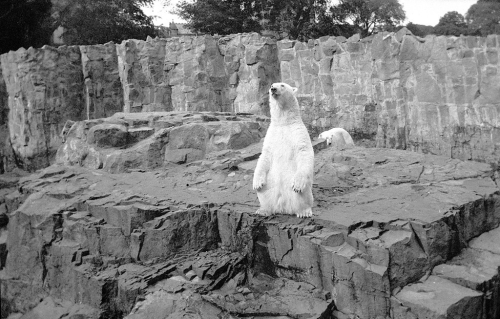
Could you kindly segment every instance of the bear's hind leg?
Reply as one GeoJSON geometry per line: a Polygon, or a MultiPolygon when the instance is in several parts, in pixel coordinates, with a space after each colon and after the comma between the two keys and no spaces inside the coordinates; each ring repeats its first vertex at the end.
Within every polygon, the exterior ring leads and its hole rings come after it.
{"type": "Polygon", "coordinates": [[[271,215],[269,211],[265,210],[266,209],[259,208],[255,213],[255,214],[263,216],[269,216],[271,215]]]}
{"type": "Polygon", "coordinates": [[[301,218],[312,217],[312,208],[308,208],[302,211],[297,213],[297,217],[301,218]]]}

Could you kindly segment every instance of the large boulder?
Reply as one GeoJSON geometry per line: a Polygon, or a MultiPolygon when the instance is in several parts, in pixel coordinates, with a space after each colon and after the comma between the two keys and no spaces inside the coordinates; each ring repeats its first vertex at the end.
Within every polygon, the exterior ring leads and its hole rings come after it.
{"type": "Polygon", "coordinates": [[[227,113],[153,112],[149,113],[118,113],[111,117],[97,120],[82,121],[72,124],[65,137],[66,141],[59,149],[56,158],[57,163],[68,165],[79,165],[95,169],[102,168],[107,171],[116,173],[137,169],[149,170],[166,165],[170,163],[181,164],[204,159],[207,154],[214,152],[228,150],[238,150],[260,141],[264,136],[269,122],[269,118],[245,114],[234,115],[227,113]]]}

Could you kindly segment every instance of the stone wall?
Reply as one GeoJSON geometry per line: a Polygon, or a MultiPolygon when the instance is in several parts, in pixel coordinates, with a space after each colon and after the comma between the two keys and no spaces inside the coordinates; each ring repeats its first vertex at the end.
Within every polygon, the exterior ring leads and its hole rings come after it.
{"type": "Polygon", "coordinates": [[[336,126],[345,127],[356,139],[371,138],[376,146],[405,149],[449,156],[466,160],[477,160],[497,163],[500,153],[498,148],[500,137],[500,115],[497,110],[500,106],[500,80],[498,51],[500,37],[492,34],[486,38],[474,37],[462,37],[428,36],[424,38],[415,37],[404,28],[397,33],[381,33],[361,40],[355,36],[349,39],[341,37],[325,37],[305,43],[293,41],[282,41],[278,43],[282,80],[299,88],[298,98],[302,107],[304,120],[314,134],[336,126]]]}
{"type": "Polygon", "coordinates": [[[112,41],[103,45],[96,45],[80,46],[82,61],[82,69],[85,86],[86,108],[86,119],[104,118],[123,111],[124,97],[120,77],[118,70],[118,60],[116,50],[116,46],[112,41]]]}
{"type": "Polygon", "coordinates": [[[185,37],[177,37],[165,39],[127,40],[117,46],[120,74],[125,95],[124,112],[172,111],[198,111],[249,112],[259,114],[269,114],[267,89],[270,84],[279,80],[279,64],[277,58],[276,41],[254,33],[233,35],[221,38],[209,36],[185,37]]]}
{"type": "Polygon", "coordinates": [[[116,46],[118,58],[118,66],[124,94],[124,112],[131,112],[168,111],[172,110],[170,101],[171,89],[168,84],[168,80],[164,66],[165,54],[165,47],[166,39],[154,39],[148,38],[148,41],[136,40],[127,40],[116,46]]]}
{"type": "Polygon", "coordinates": [[[255,34],[239,34],[222,37],[200,36],[125,41],[118,45],[111,43],[101,45],[20,50],[2,55],[2,67],[9,97],[11,142],[13,150],[26,168],[34,169],[48,165],[61,141],[59,133],[67,119],[92,119],[110,116],[117,112],[178,111],[204,111],[243,112],[269,115],[267,87],[274,82],[283,81],[299,88],[298,98],[303,112],[303,118],[313,138],[322,131],[337,126],[344,127],[352,134],[358,145],[363,145],[405,149],[448,156],[497,163],[498,156],[500,88],[498,47],[500,43],[498,36],[481,37],[415,37],[404,28],[397,33],[382,33],[366,38],[323,37],[306,43],[286,40],[278,41],[255,34]]]}
{"type": "Polygon", "coordinates": [[[11,135],[10,142],[16,155],[25,169],[33,170],[47,166],[53,161],[54,155],[62,140],[60,134],[67,120],[97,119],[110,116],[117,112],[182,111],[205,111],[246,112],[260,114],[269,114],[267,89],[270,84],[279,80],[279,68],[276,41],[254,33],[233,35],[222,38],[207,36],[171,38],[167,39],[127,40],[118,45],[112,44],[53,48],[48,46],[38,49],[20,49],[3,55],[1,61],[9,98],[10,118],[8,125],[11,135]]]}
{"type": "Polygon", "coordinates": [[[303,118],[311,132],[316,135],[333,127],[342,127],[349,131],[356,138],[374,139],[377,131],[376,109],[374,105],[371,82],[372,63],[370,38],[360,42],[358,37],[347,40],[343,37],[324,37],[319,39],[305,43],[294,41],[282,41],[278,42],[280,66],[282,81],[298,88],[298,99],[301,106],[303,118]]]}
{"type": "Polygon", "coordinates": [[[53,160],[57,149],[61,143],[60,133],[67,119],[78,120],[83,118],[84,110],[84,88],[81,63],[81,57],[79,47],[75,46],[65,46],[57,48],[46,46],[40,49],[29,48],[28,50],[22,48],[17,51],[12,51],[1,56],[1,64],[8,94],[9,115],[8,120],[10,139],[14,152],[21,161],[23,168],[30,170],[48,166],[53,160]]]}
{"type": "Polygon", "coordinates": [[[262,37],[255,34],[243,34],[241,35],[231,36],[219,39],[218,43],[219,49],[224,56],[226,72],[229,77],[229,91],[230,95],[229,99],[234,100],[233,111],[269,115],[269,110],[268,89],[272,83],[281,81],[277,51],[276,41],[266,37],[262,37]]]}

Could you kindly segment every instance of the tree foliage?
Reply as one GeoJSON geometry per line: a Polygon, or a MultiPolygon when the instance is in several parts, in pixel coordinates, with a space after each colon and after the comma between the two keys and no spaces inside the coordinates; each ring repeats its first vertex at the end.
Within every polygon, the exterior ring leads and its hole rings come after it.
{"type": "Polygon", "coordinates": [[[152,17],[145,15],[140,6],[151,4],[154,0],[71,0],[66,5],[56,8],[57,13],[54,23],[55,26],[61,26],[64,28],[63,37],[65,43],[82,45],[104,43],[111,41],[118,42],[129,38],[144,39],[148,36],[154,36],[158,35],[158,30],[153,26],[152,17]]]}
{"type": "Polygon", "coordinates": [[[280,34],[285,34],[294,39],[299,39],[303,40],[309,38],[314,38],[332,33],[337,26],[335,25],[329,10],[326,0],[305,0],[283,1],[278,0],[273,2],[271,7],[262,18],[269,23],[264,23],[263,27],[268,30],[276,31],[280,34]]]}
{"type": "Polygon", "coordinates": [[[335,15],[335,19],[342,25],[349,24],[353,26],[356,31],[361,33],[362,36],[367,36],[377,31],[385,30],[393,28],[405,20],[406,16],[402,6],[398,0],[340,0],[338,5],[332,8],[335,15]]]}
{"type": "Polygon", "coordinates": [[[133,38],[145,39],[147,35],[154,36],[159,34],[152,22],[152,18],[143,13],[141,6],[151,4],[155,0],[70,0],[62,1],[40,0],[0,0],[0,54],[12,50],[16,50],[20,47],[40,47],[46,44],[50,44],[53,31],[60,26],[64,28],[63,38],[66,44],[96,44],[111,41],[119,42],[124,39],[133,38]]]}
{"type": "Polygon", "coordinates": [[[176,13],[188,22],[188,27],[197,32],[222,35],[234,33],[272,31],[281,36],[288,36],[293,39],[302,39],[313,38],[325,35],[344,35],[349,36],[357,32],[367,35],[374,31],[393,27],[405,19],[405,14],[398,0],[340,0],[339,5],[333,5],[327,0],[292,0],[288,1],[276,0],[184,0],[178,4],[176,13]]]}
{"type": "Polygon", "coordinates": [[[411,31],[414,35],[422,37],[425,37],[426,35],[433,34],[434,32],[434,27],[432,26],[416,24],[409,22],[406,26],[407,29],[411,31]]]}
{"type": "Polygon", "coordinates": [[[27,48],[31,46],[38,47],[43,45],[49,43],[52,27],[49,20],[52,5],[50,0],[0,0],[0,54],[23,47],[27,48]]]}
{"type": "Polygon", "coordinates": [[[325,33],[332,24],[331,19],[326,16],[327,8],[327,0],[295,0],[291,1],[273,0],[204,0],[188,1],[184,0],[177,5],[177,12],[184,20],[188,21],[188,27],[197,32],[203,33],[224,35],[234,33],[271,31],[294,38],[306,38],[312,35],[325,33]]]}
{"type": "Polygon", "coordinates": [[[466,20],[469,25],[470,33],[477,35],[485,36],[489,34],[500,34],[500,0],[479,0],[477,3],[471,6],[466,14],[466,20]]]}
{"type": "Polygon", "coordinates": [[[261,27],[259,23],[259,13],[260,9],[257,2],[246,0],[200,0],[195,2],[187,1],[183,1],[178,4],[177,9],[179,16],[188,22],[188,27],[197,32],[203,33],[224,35],[226,34],[247,32],[256,31],[260,31],[261,27]]]}
{"type": "Polygon", "coordinates": [[[447,12],[444,16],[440,18],[439,22],[434,28],[434,33],[437,35],[447,35],[460,36],[461,34],[466,35],[468,34],[468,26],[465,20],[464,16],[456,11],[450,11],[452,12],[447,12]]]}

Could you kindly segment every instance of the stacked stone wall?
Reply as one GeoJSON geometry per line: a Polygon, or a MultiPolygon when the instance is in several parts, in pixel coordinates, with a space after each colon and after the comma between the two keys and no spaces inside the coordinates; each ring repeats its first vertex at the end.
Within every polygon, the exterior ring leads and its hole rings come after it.
{"type": "MultiPolygon", "coordinates": [[[[406,149],[470,160],[498,163],[500,134],[499,129],[500,85],[499,36],[477,37],[416,37],[404,29],[396,33],[380,33],[367,38],[324,37],[304,42],[284,40],[279,42],[256,34],[239,34],[222,37],[203,36],[179,37],[165,39],[127,40],[118,45],[111,43],[100,45],[19,50],[2,55],[1,61],[10,111],[6,125],[7,112],[1,112],[3,126],[7,125],[10,136],[8,143],[25,168],[34,169],[49,165],[61,141],[60,132],[66,121],[107,117],[117,112],[178,111],[203,111],[244,112],[269,115],[267,87],[274,82],[283,81],[299,88],[298,97],[304,119],[312,137],[332,127],[342,127],[348,130],[359,145],[406,149]]],[[[1,87],[0,96],[6,99],[1,87]]]]}
{"type": "Polygon", "coordinates": [[[491,35],[485,38],[477,37],[461,37],[429,36],[422,38],[411,35],[405,28],[396,33],[379,33],[370,38],[360,39],[355,36],[349,39],[341,37],[325,37],[305,43],[294,41],[280,41],[278,45],[282,80],[299,88],[298,96],[303,112],[303,117],[311,132],[315,134],[332,127],[344,127],[357,139],[371,139],[374,146],[404,149],[443,155],[466,160],[477,160],[497,163],[499,156],[500,126],[500,89],[499,36],[491,35]]]}
{"type": "Polygon", "coordinates": [[[124,112],[171,111],[171,88],[168,84],[167,72],[164,68],[165,52],[166,39],[154,39],[148,38],[148,41],[138,40],[127,40],[116,46],[116,50],[118,57],[118,67],[124,94],[124,112]]]}
{"type": "Polygon", "coordinates": [[[117,46],[120,74],[124,92],[125,112],[170,111],[203,111],[248,112],[258,114],[269,114],[267,90],[270,84],[280,79],[276,41],[254,33],[232,35],[225,37],[200,36],[192,37],[177,37],[165,39],[127,40],[117,46]]]}

